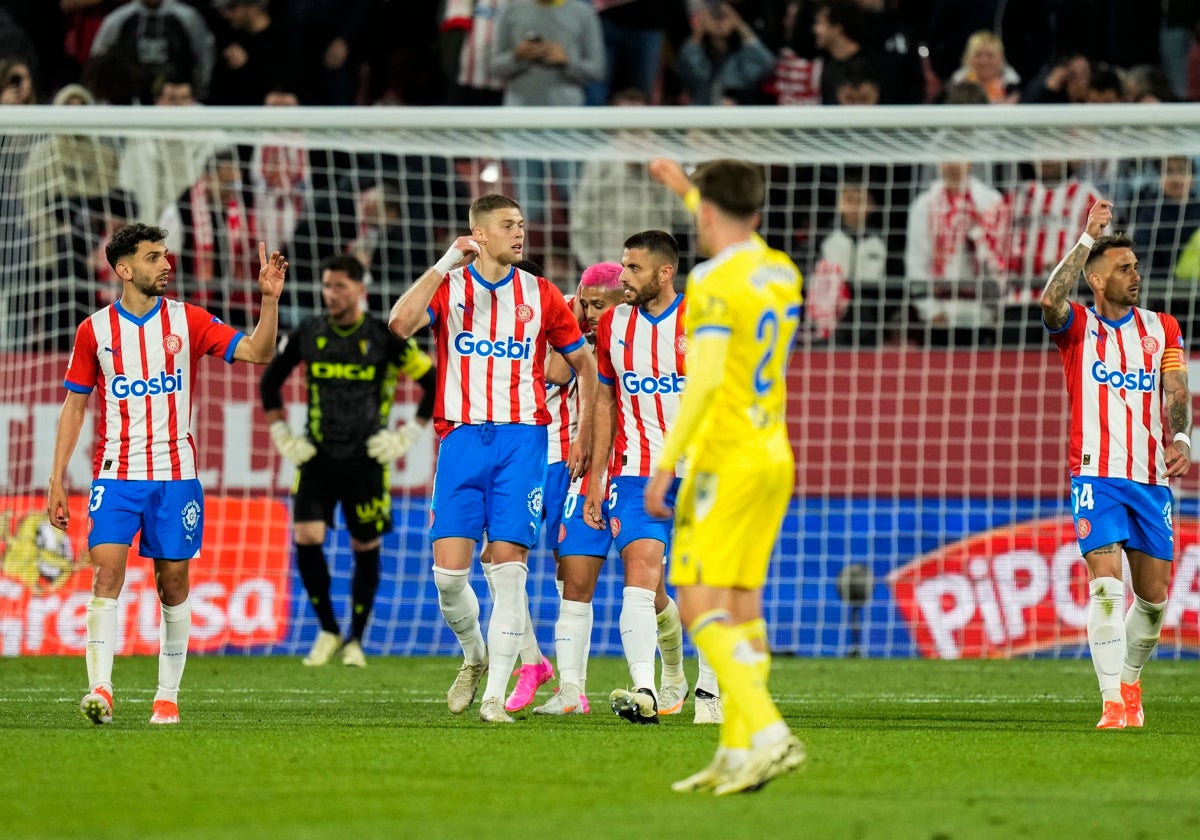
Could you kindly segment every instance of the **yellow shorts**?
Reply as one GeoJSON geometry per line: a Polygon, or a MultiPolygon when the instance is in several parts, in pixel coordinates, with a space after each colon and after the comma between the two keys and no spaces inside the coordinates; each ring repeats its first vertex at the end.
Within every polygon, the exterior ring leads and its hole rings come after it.
{"type": "Polygon", "coordinates": [[[675,586],[701,585],[724,588],[758,589],[765,585],[769,560],[794,489],[794,463],[790,459],[749,466],[726,467],[712,471],[697,470],[684,478],[677,501],[675,525],[668,580],[675,586]]]}

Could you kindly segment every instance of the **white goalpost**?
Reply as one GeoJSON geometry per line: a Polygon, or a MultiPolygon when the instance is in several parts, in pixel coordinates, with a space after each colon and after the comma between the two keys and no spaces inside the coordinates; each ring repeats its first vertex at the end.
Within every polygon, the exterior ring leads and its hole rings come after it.
{"type": "MultiPolygon", "coordinates": [[[[1041,327],[1037,293],[1063,249],[1076,240],[1093,197],[1113,199],[1116,227],[1132,233],[1145,278],[1143,304],[1177,316],[1189,341],[1197,335],[1200,276],[1200,105],[1138,106],[955,106],[887,108],[350,109],[29,107],[4,109],[0,123],[0,469],[0,655],[82,653],[87,592],[85,503],[94,441],[87,425],[70,470],[73,522],[66,536],[48,527],[43,506],[67,356],[77,323],[120,291],[102,256],[109,234],[127,220],[165,226],[175,268],[168,294],[203,305],[237,327],[254,323],[258,239],[287,253],[291,265],[281,314],[284,330],[320,308],[318,265],[331,254],[355,253],[370,267],[370,309],[379,316],[464,228],[469,201],[487,191],[516,196],[527,218],[527,256],[567,292],[590,261],[618,260],[627,235],[656,226],[678,236],[685,270],[702,258],[674,196],[649,181],[644,165],[662,155],[690,164],[720,156],[760,162],[769,176],[761,234],[793,258],[806,277],[806,322],[789,373],[789,421],[797,457],[797,490],[776,549],[765,597],[773,649],[805,656],[1079,656],[1085,652],[1085,574],[1070,522],[1065,393],[1060,358],[1041,327]]],[[[294,654],[306,652],[318,630],[293,567],[288,496],[292,471],[272,450],[258,400],[258,369],[211,360],[201,372],[194,430],[209,507],[203,557],[193,565],[193,651],[294,654]]],[[[392,473],[395,532],[384,539],[382,583],[364,647],[374,655],[453,654],[458,645],[439,615],[426,526],[436,444],[429,433],[392,473]]],[[[1160,656],[1194,657],[1200,648],[1200,527],[1195,474],[1176,486],[1176,558],[1160,656]]],[[[133,560],[122,601],[122,652],[157,652],[157,605],[149,563],[133,560]]],[[[620,564],[613,557],[597,588],[593,652],[619,654],[620,564]]],[[[530,606],[547,651],[557,608],[552,556],[541,546],[530,559],[530,606]]],[[[328,545],[338,617],[348,610],[351,556],[346,531],[336,528],[328,545]]],[[[284,392],[297,429],[303,412],[303,375],[295,373],[284,392]]],[[[397,419],[414,411],[416,392],[409,384],[396,404],[397,419]]],[[[487,610],[486,585],[478,572],[471,578],[487,610]]]]}

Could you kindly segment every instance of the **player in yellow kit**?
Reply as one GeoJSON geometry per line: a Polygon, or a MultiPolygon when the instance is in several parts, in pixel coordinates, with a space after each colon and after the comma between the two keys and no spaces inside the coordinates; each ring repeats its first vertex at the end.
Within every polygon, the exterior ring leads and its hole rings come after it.
{"type": "Polygon", "coordinates": [[[695,644],[713,666],[726,708],[716,757],[708,767],[672,786],[679,791],[710,790],[719,795],[755,789],[802,764],[805,750],[783,720],[767,689],[770,658],[761,600],[769,559],[794,488],[794,460],[785,422],[787,362],[800,319],[802,277],[788,256],[770,248],[756,233],[766,189],[760,167],[737,160],[716,160],[699,165],[690,180],[677,163],[661,159],[651,162],[650,173],[683,197],[695,215],[700,250],[711,258],[692,269],[687,284],[687,381],[677,416],[645,494],[646,512],[656,516],[669,515],[663,500],[678,461],[684,459],[669,572],[683,620],[695,644]]]}

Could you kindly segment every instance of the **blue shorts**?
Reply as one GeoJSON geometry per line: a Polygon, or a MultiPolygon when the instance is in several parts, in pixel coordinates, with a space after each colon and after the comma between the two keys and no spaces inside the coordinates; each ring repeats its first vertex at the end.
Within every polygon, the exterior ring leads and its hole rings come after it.
{"type": "Polygon", "coordinates": [[[553,550],[557,549],[564,509],[571,483],[570,473],[565,462],[560,461],[547,466],[543,500],[543,518],[547,547],[553,550]]]}
{"type": "Polygon", "coordinates": [[[1071,480],[1073,507],[1076,532],[1082,555],[1111,543],[1123,543],[1125,548],[1142,552],[1151,557],[1171,561],[1174,555],[1173,532],[1173,496],[1169,486],[1143,484],[1126,479],[1073,476],[1071,480]]]}
{"type": "Polygon", "coordinates": [[[558,551],[560,557],[575,556],[606,557],[612,544],[612,538],[607,528],[595,530],[584,521],[585,495],[578,492],[583,482],[574,482],[564,503],[558,539],[558,551]]]}
{"type": "Polygon", "coordinates": [[[546,468],[547,434],[545,426],[485,423],[458,426],[441,441],[435,473],[431,511],[430,538],[435,541],[447,537],[462,537],[479,541],[485,530],[490,540],[510,542],[528,547],[536,544],[541,526],[546,468]]]}
{"type": "Polygon", "coordinates": [[[142,480],[96,479],[92,482],[88,511],[88,548],[104,544],[131,545],[135,535],[141,530],[139,554],[146,558],[173,560],[195,559],[201,553],[204,519],[204,500],[202,487],[197,479],[177,480],[142,480]]]}
{"type": "MultiPolygon", "coordinates": [[[[644,492],[649,478],[637,476],[624,476],[611,479],[604,509],[610,532],[618,551],[623,551],[628,544],[639,539],[652,539],[660,541],[664,547],[664,554],[669,553],[673,521],[671,517],[661,519],[649,516],[644,509],[644,492]]],[[[666,496],[666,504],[673,508],[679,485],[679,479],[674,479],[666,496]]]]}

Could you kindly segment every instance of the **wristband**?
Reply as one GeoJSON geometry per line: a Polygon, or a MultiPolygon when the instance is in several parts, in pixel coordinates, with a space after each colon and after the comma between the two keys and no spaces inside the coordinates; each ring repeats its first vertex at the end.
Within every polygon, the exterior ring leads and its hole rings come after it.
{"type": "Polygon", "coordinates": [[[444,276],[450,273],[457,265],[461,260],[463,256],[463,252],[459,249],[455,247],[451,247],[447,252],[433,267],[437,271],[444,276]]]}
{"type": "Polygon", "coordinates": [[[1078,244],[1081,244],[1085,246],[1090,250],[1095,244],[1095,239],[1087,233],[1085,232],[1079,236],[1078,244]]]}
{"type": "Polygon", "coordinates": [[[1190,451],[1191,445],[1191,439],[1188,433],[1181,432],[1174,435],[1173,442],[1186,444],[1190,451]]]}

